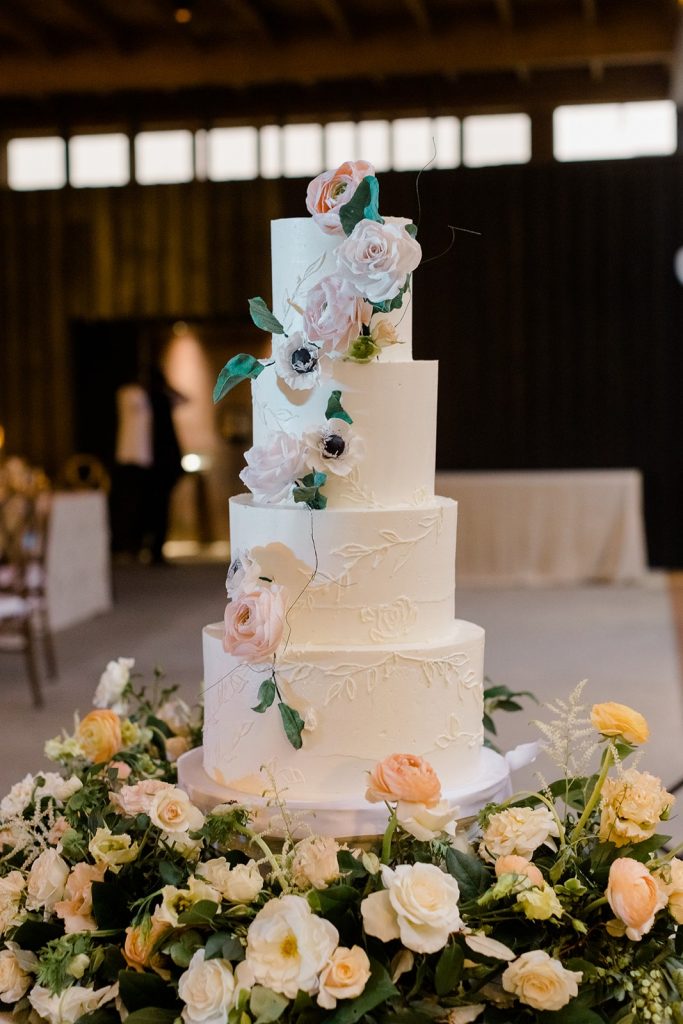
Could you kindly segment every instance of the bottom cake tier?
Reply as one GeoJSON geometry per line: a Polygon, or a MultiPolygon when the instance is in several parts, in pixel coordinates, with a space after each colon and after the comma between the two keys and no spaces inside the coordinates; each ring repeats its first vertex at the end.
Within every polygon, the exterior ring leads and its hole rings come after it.
{"type": "Polygon", "coordinates": [[[287,740],[278,708],[274,705],[264,713],[255,712],[260,684],[270,674],[268,668],[256,669],[223,652],[221,624],[208,626],[203,630],[205,723],[203,770],[209,778],[238,798],[241,794],[259,797],[278,791],[289,801],[322,802],[362,799],[366,774],[377,762],[392,753],[413,753],[425,757],[438,773],[445,793],[468,785],[479,777],[482,742],[484,629],[474,624],[456,620],[447,635],[429,643],[335,648],[290,645],[277,662],[277,683],[284,702],[294,708],[304,720],[303,746],[297,750],[287,740]]]}

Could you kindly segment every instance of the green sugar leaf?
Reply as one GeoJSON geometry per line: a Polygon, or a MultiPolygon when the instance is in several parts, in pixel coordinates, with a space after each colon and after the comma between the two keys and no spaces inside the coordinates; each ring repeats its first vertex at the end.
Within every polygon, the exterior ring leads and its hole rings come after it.
{"type": "Polygon", "coordinates": [[[335,418],[343,420],[351,425],[353,421],[349,414],[344,410],[341,404],[341,390],[333,390],[328,401],[325,415],[327,419],[335,418]]]}
{"type": "Polygon", "coordinates": [[[340,222],[346,235],[350,235],[358,222],[364,219],[376,221],[380,223],[385,223],[379,213],[379,184],[375,175],[369,175],[362,180],[351,199],[340,207],[340,222]]]}
{"type": "Polygon", "coordinates": [[[284,334],[284,329],[282,325],[269,308],[263,298],[259,297],[254,297],[249,299],[249,309],[252,320],[257,327],[269,333],[276,334],[284,334]]]}
{"type": "Polygon", "coordinates": [[[327,479],[327,474],[318,471],[308,474],[298,481],[292,493],[295,502],[300,503],[304,503],[310,508],[314,510],[324,510],[327,504],[327,497],[320,493],[320,489],[325,483],[327,479]]]}
{"type": "Polygon", "coordinates": [[[272,677],[263,681],[260,685],[258,693],[259,703],[251,709],[258,713],[264,713],[272,704],[275,698],[276,692],[275,682],[272,677]]]}
{"type": "Polygon", "coordinates": [[[395,309],[400,308],[403,303],[403,299],[406,292],[410,288],[411,275],[408,274],[404,284],[397,294],[390,299],[373,303],[373,311],[376,312],[388,313],[395,309]]]}
{"type": "Polygon", "coordinates": [[[413,239],[416,238],[418,230],[417,226],[413,223],[405,224],[405,230],[413,239]]]}
{"type": "Polygon", "coordinates": [[[219,374],[213,393],[213,400],[216,404],[233,388],[247,378],[256,379],[265,367],[254,357],[245,353],[240,353],[230,359],[219,374]]]}
{"type": "Polygon", "coordinates": [[[278,706],[279,708],[286,736],[291,744],[296,749],[300,749],[302,745],[301,733],[304,727],[304,721],[296,710],[283,702],[279,702],[278,706]]]}

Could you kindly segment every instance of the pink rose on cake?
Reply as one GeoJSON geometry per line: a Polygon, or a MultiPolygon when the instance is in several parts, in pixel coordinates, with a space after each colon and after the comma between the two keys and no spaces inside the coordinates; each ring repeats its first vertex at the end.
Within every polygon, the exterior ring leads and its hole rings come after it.
{"type": "Polygon", "coordinates": [[[303,449],[299,439],[285,432],[278,432],[271,435],[268,444],[254,446],[244,453],[247,465],[240,473],[240,478],[253,494],[256,500],[268,503],[276,503],[284,501],[290,497],[294,481],[304,472],[305,466],[303,449]]]}
{"type": "Polygon", "coordinates": [[[248,593],[242,593],[227,605],[224,618],[225,630],[223,644],[225,651],[249,663],[262,664],[275,652],[282,638],[285,622],[287,594],[285,588],[276,584],[272,584],[248,593]]]}
{"type": "Polygon", "coordinates": [[[364,446],[362,441],[346,421],[338,418],[330,418],[320,427],[306,433],[302,438],[307,464],[316,471],[343,476],[347,476],[362,458],[364,454],[364,446]]]}
{"type": "Polygon", "coordinates": [[[384,223],[365,219],[358,222],[350,236],[343,241],[336,250],[336,256],[338,273],[355,287],[358,293],[371,302],[378,303],[394,298],[406,284],[409,274],[416,269],[421,259],[421,245],[410,236],[402,224],[384,223]]]}
{"type": "Polygon", "coordinates": [[[375,173],[373,165],[365,161],[347,161],[335,170],[323,172],[311,181],[307,189],[306,204],[309,212],[319,227],[328,234],[344,234],[339,217],[339,207],[350,201],[362,179],[375,173]]]}
{"type": "Polygon", "coordinates": [[[321,343],[325,349],[343,352],[362,332],[363,327],[369,325],[373,313],[371,304],[364,299],[350,282],[336,276],[328,276],[319,281],[308,293],[304,315],[304,328],[308,339],[321,343]]]}

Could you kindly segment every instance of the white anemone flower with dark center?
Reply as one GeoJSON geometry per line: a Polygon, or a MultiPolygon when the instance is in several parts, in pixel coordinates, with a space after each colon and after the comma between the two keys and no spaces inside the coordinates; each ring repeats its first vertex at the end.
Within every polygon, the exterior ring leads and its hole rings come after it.
{"type": "Polygon", "coordinates": [[[316,471],[343,476],[347,476],[364,456],[364,445],[361,439],[347,422],[338,418],[330,418],[323,425],[306,433],[302,439],[308,464],[316,471]]]}
{"type": "Polygon", "coordinates": [[[284,337],[274,344],[273,353],[276,374],[293,390],[308,390],[316,386],[320,378],[320,359],[322,352],[316,344],[307,339],[303,332],[296,332],[288,337],[284,337]]]}

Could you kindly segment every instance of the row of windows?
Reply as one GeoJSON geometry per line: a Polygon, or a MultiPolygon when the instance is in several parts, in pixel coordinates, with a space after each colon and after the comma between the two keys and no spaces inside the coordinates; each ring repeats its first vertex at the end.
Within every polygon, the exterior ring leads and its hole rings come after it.
{"type": "MultiPolygon", "coordinates": [[[[379,170],[416,170],[426,166],[444,168],[526,163],[531,158],[531,121],[527,114],[469,115],[461,121],[454,117],[418,118],[278,126],[218,128],[193,132],[187,130],[139,132],[134,138],[135,180],[141,184],[185,183],[195,178],[217,180],[312,176],[347,159],[367,159],[379,170]]],[[[553,112],[554,156],[562,161],[671,154],[677,147],[676,107],[671,101],[559,107],[553,112]]],[[[130,141],[125,134],[75,135],[66,142],[60,137],[12,138],[7,145],[8,185],[15,190],[62,188],[68,182],[75,187],[122,186],[131,178],[130,141]]]]}

